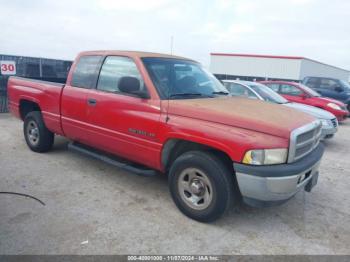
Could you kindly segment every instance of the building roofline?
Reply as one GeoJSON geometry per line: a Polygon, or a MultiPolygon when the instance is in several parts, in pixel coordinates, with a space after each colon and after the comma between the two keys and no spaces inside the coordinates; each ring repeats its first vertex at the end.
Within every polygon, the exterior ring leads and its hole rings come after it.
{"type": "Polygon", "coordinates": [[[295,59],[297,60],[306,59],[305,57],[297,56],[285,56],[267,55],[249,54],[245,54],[227,53],[210,53],[210,55],[215,56],[231,56],[248,57],[266,58],[284,59],[295,59]]]}
{"type": "Polygon", "coordinates": [[[315,60],[307,58],[303,58],[306,60],[307,60],[317,63],[328,66],[338,69],[345,71],[348,71],[346,72],[350,73],[350,70],[343,68],[342,68],[328,64],[315,60]]]}
{"type": "Polygon", "coordinates": [[[282,59],[303,60],[306,60],[314,62],[328,66],[345,71],[349,72],[350,74],[350,70],[327,64],[316,60],[310,59],[306,57],[298,56],[286,56],[268,55],[251,54],[247,54],[229,53],[210,53],[211,56],[226,56],[245,57],[263,58],[282,59]]]}

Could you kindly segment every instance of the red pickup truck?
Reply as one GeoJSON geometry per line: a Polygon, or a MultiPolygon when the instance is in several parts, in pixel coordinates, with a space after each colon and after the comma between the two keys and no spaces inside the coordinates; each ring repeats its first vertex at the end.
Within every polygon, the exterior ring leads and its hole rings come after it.
{"type": "Polygon", "coordinates": [[[72,66],[65,85],[51,82],[12,77],[8,81],[9,107],[13,114],[24,121],[24,137],[30,149],[36,152],[45,152],[52,148],[55,135],[65,136],[72,141],[71,148],[94,156],[123,168],[145,175],[150,175],[161,172],[168,175],[169,186],[172,198],[179,209],[186,215],[199,221],[208,222],[219,218],[229,206],[242,199],[245,203],[255,206],[265,206],[284,202],[303,189],[310,191],[317,182],[319,165],[324,149],[320,143],[321,123],[310,116],[286,107],[264,102],[230,96],[222,84],[197,62],[182,57],[142,52],[112,51],[95,51],[80,53],[72,66]]]}

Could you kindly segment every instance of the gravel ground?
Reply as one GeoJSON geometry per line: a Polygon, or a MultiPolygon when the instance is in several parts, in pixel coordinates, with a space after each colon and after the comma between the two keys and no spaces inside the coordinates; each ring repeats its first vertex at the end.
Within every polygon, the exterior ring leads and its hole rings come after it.
{"type": "Polygon", "coordinates": [[[326,150],[321,166],[318,184],[311,193],[301,192],[284,205],[278,207],[259,209],[242,206],[229,212],[226,216],[214,223],[204,224],[188,219],[179,212],[169,196],[166,176],[142,177],[126,172],[94,159],[67,150],[67,140],[58,136],[53,151],[45,154],[32,153],[27,147],[22,136],[22,123],[8,114],[0,114],[0,191],[8,191],[29,194],[38,198],[44,202],[45,206],[32,199],[14,195],[0,194],[0,254],[229,254],[350,254],[350,120],[341,126],[335,138],[326,142],[326,150]]]}

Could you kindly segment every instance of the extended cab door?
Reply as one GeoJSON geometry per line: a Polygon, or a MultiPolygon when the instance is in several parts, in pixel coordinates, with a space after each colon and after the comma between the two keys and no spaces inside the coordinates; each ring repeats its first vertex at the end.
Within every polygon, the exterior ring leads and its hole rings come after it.
{"type": "Polygon", "coordinates": [[[62,126],[65,136],[73,140],[87,143],[89,138],[88,137],[89,126],[87,122],[87,111],[91,102],[87,98],[88,90],[95,87],[98,75],[98,71],[104,57],[93,55],[79,57],[76,63],[72,67],[73,74],[68,78],[67,83],[63,90],[61,98],[61,118],[62,126]]]}
{"type": "Polygon", "coordinates": [[[135,62],[130,57],[116,56],[108,56],[104,60],[97,83],[96,88],[88,91],[87,99],[95,102],[95,104],[88,107],[87,114],[88,122],[90,126],[89,138],[90,144],[98,148],[151,167],[156,167],[159,163],[159,158],[161,146],[158,140],[158,130],[160,118],[160,99],[142,98],[138,96],[123,92],[120,88],[121,79],[127,77],[137,78],[140,83],[140,90],[148,92],[141,74],[135,62]]]}

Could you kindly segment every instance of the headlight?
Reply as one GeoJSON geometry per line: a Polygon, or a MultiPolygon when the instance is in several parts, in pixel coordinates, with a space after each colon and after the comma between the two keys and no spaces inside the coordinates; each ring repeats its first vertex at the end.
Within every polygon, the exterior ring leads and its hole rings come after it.
{"type": "Polygon", "coordinates": [[[340,106],[336,105],[338,104],[332,103],[328,103],[327,106],[333,109],[337,110],[341,110],[340,106]]]}
{"type": "Polygon", "coordinates": [[[253,150],[247,151],[243,159],[243,163],[245,164],[256,165],[266,165],[281,164],[286,162],[288,153],[287,149],[283,148],[284,149],[269,149],[253,150]]]}
{"type": "Polygon", "coordinates": [[[332,126],[332,123],[328,120],[323,119],[321,120],[322,126],[328,127],[326,126],[332,126]]]}

